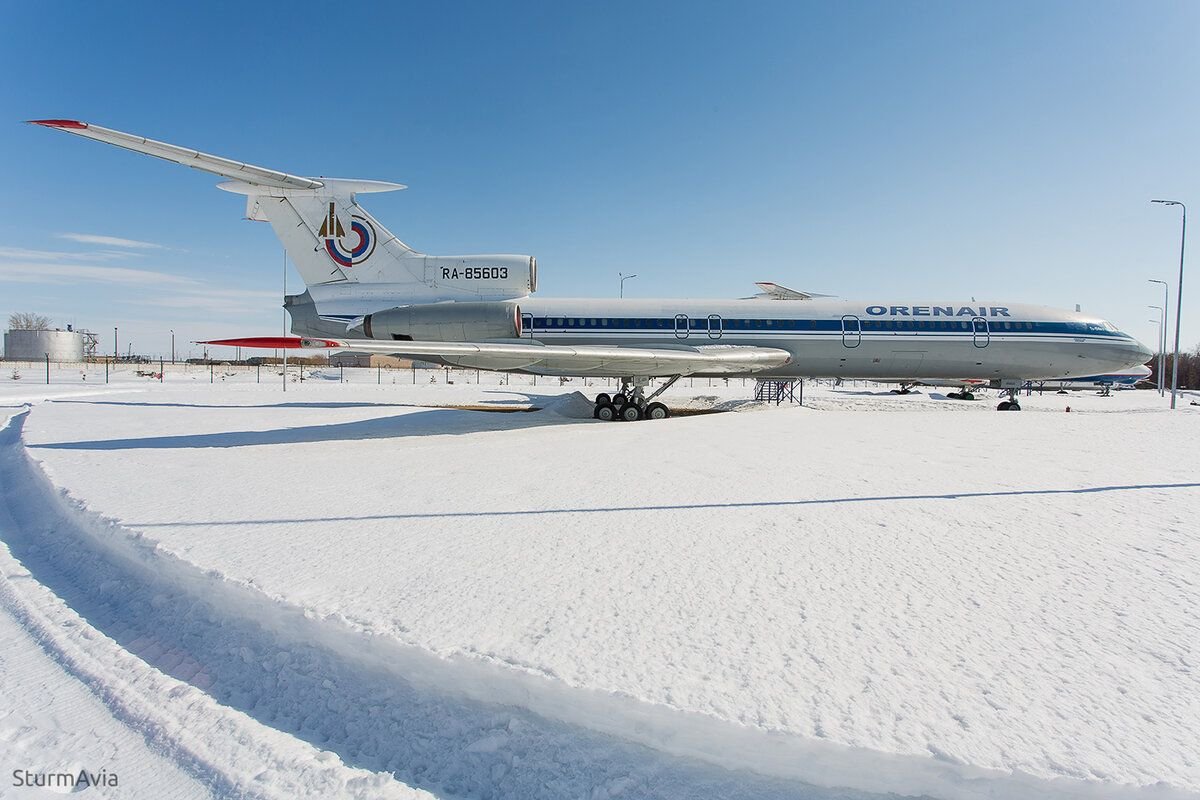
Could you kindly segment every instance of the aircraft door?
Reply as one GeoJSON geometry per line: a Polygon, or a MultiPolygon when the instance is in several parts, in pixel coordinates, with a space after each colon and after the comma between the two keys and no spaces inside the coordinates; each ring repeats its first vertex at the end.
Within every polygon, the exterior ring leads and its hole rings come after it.
{"type": "Polygon", "coordinates": [[[689,333],[689,320],[687,315],[681,314],[675,315],[675,336],[680,339],[684,339],[688,337],[689,333]]]}
{"type": "Polygon", "coordinates": [[[533,338],[533,315],[530,313],[521,313],[521,334],[523,338],[533,338]]]}
{"type": "Polygon", "coordinates": [[[719,339],[722,335],[722,318],[718,315],[713,314],[708,316],[708,336],[712,339],[719,339]]]}
{"type": "Polygon", "coordinates": [[[974,346],[978,348],[984,348],[989,344],[990,338],[990,332],[988,323],[986,318],[977,316],[972,319],[974,346]]]}
{"type": "Polygon", "coordinates": [[[858,347],[861,343],[861,321],[856,315],[844,315],[842,318],[842,339],[844,347],[853,348],[858,347]]]}

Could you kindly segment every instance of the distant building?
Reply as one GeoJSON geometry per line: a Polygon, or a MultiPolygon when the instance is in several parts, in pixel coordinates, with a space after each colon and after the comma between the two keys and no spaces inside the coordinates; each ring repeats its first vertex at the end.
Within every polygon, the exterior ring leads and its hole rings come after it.
{"type": "Polygon", "coordinates": [[[86,339],[83,332],[68,330],[10,330],[4,334],[4,359],[16,361],[40,361],[46,359],[56,362],[80,362],[84,360],[86,339]]]}
{"type": "Polygon", "coordinates": [[[415,362],[411,360],[387,355],[347,352],[341,352],[331,355],[330,366],[396,368],[400,369],[423,368],[430,366],[424,362],[415,362]]]}

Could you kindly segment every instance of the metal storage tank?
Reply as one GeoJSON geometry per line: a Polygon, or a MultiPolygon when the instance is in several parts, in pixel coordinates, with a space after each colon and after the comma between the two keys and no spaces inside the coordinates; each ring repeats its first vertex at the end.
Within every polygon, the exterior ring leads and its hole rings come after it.
{"type": "Polygon", "coordinates": [[[49,355],[50,360],[56,362],[79,362],[84,360],[84,351],[85,339],[83,334],[77,331],[51,330],[10,330],[4,334],[4,356],[5,360],[28,361],[42,361],[49,355]]]}

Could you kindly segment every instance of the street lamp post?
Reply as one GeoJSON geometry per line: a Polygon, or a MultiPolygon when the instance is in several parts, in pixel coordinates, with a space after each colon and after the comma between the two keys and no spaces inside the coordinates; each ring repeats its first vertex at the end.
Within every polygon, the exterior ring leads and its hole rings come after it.
{"type": "Polygon", "coordinates": [[[638,277],[638,275],[636,274],[625,275],[625,274],[619,272],[620,282],[619,298],[623,298],[623,290],[624,282],[627,280],[638,277]]]}
{"type": "Polygon", "coordinates": [[[1150,320],[1158,325],[1158,366],[1156,380],[1160,393],[1160,397],[1165,394],[1165,378],[1164,374],[1165,366],[1165,348],[1166,308],[1155,305],[1150,305],[1149,308],[1160,310],[1159,320],[1150,320]]]}
{"type": "Polygon", "coordinates": [[[1163,323],[1161,330],[1160,361],[1160,379],[1159,384],[1160,392],[1160,396],[1165,395],[1166,380],[1165,375],[1165,356],[1167,340],[1166,324],[1167,316],[1167,311],[1169,307],[1169,286],[1166,281],[1154,279],[1148,279],[1148,281],[1162,285],[1164,293],[1163,312],[1162,311],[1163,323]]]}
{"type": "Polygon", "coordinates": [[[1180,201],[1156,199],[1150,202],[1166,205],[1180,206],[1182,211],[1180,259],[1180,265],[1177,289],[1177,302],[1174,350],[1172,369],[1172,389],[1171,408],[1176,409],[1178,388],[1178,371],[1183,278],[1184,272],[1184,252],[1186,237],[1186,205],[1180,201]]]}

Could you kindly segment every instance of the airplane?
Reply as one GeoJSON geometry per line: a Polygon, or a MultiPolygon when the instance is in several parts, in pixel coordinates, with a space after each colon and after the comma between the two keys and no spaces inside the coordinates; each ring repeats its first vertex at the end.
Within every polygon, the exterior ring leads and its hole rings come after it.
{"type": "MultiPolygon", "coordinates": [[[[1067,378],[1062,377],[1042,380],[1033,380],[1025,381],[1022,388],[1029,390],[1037,390],[1052,389],[1061,394],[1071,391],[1099,389],[1102,396],[1108,396],[1113,388],[1133,388],[1148,379],[1152,372],[1148,366],[1139,366],[1117,372],[1101,375],[1067,378]]],[[[914,380],[897,381],[899,388],[889,390],[895,394],[909,394],[913,387],[920,386],[957,388],[958,392],[950,392],[945,396],[951,399],[973,400],[975,391],[982,388],[989,388],[989,381],[978,379],[945,380],[930,378],[923,378],[914,380]]]]}
{"type": "Polygon", "coordinates": [[[397,183],[293,175],[74,120],[50,119],[29,122],[227,177],[217,188],[246,197],[246,218],[271,224],[306,284],[306,292],[284,298],[294,336],[229,339],[208,342],[242,347],[334,349],[394,355],[453,366],[560,376],[619,378],[620,391],[595,397],[595,417],[602,420],[663,419],[670,409],[654,399],[683,376],[788,378],[826,376],[898,382],[932,379],[985,382],[1008,391],[1002,410],[1020,410],[1015,393],[1028,380],[1098,375],[1145,364],[1153,352],[1103,319],[1048,307],[1007,302],[842,300],[760,283],[763,294],[745,299],[536,299],[537,259],[526,255],[433,256],[418,252],[393,235],[358,203],[359,195],[407,188],[397,183]],[[667,380],[649,395],[646,390],[655,377],[667,380]]]}
{"type": "Polygon", "coordinates": [[[1069,391],[1099,389],[1102,396],[1108,396],[1113,388],[1134,388],[1140,383],[1147,381],[1152,373],[1148,366],[1139,366],[1107,374],[1067,378],[1061,377],[1029,382],[1029,388],[1040,390],[1049,389],[1055,390],[1060,394],[1069,391]]]}

